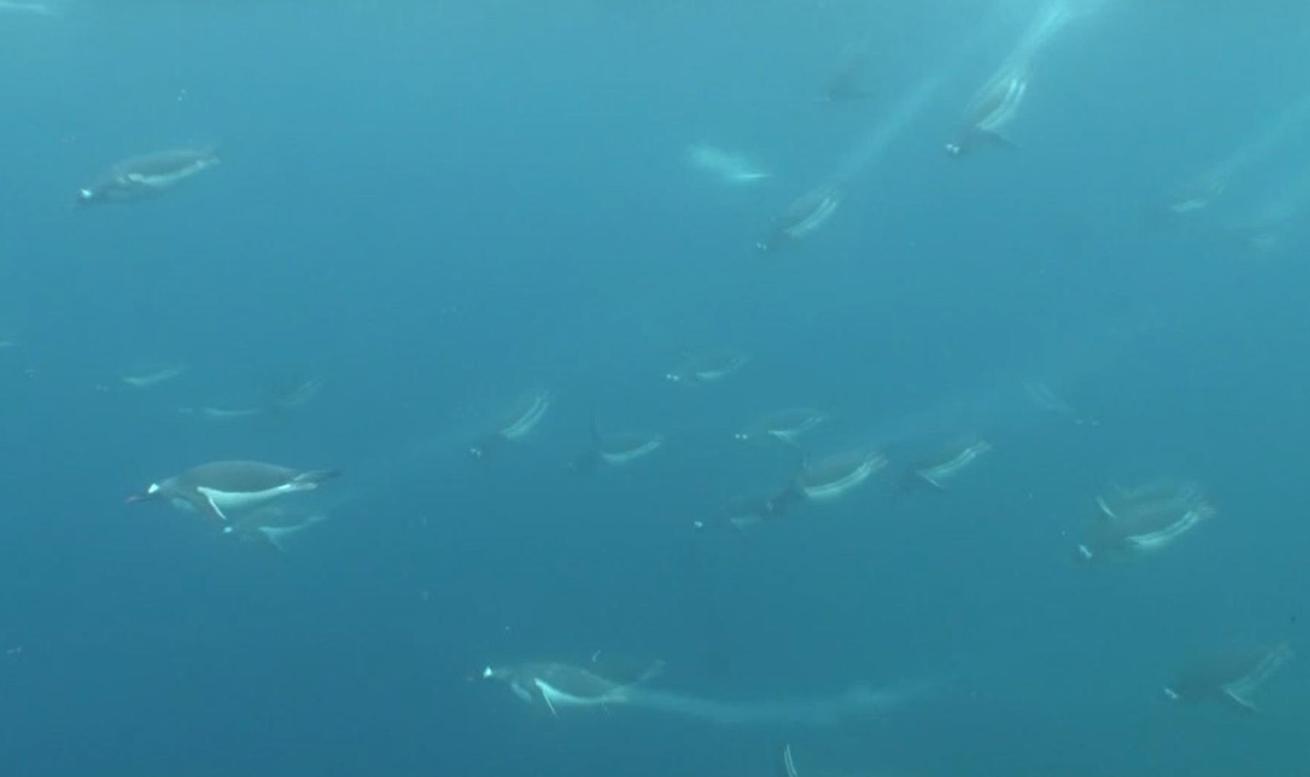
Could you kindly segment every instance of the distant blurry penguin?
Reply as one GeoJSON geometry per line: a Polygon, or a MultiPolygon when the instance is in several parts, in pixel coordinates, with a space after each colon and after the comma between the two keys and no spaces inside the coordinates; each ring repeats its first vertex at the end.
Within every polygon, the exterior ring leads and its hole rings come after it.
{"type": "Polygon", "coordinates": [[[537,428],[552,405],[553,398],[549,391],[539,390],[520,397],[500,421],[494,431],[483,434],[476,442],[469,446],[468,453],[474,460],[482,460],[508,443],[518,442],[525,438],[537,428]]]}
{"type": "Polygon", "coordinates": [[[1217,702],[1247,714],[1259,712],[1253,700],[1255,692],[1293,656],[1293,650],[1287,642],[1271,647],[1230,651],[1206,657],[1184,669],[1165,690],[1166,696],[1173,701],[1185,703],[1217,702]]]}
{"type": "Polygon", "coordinates": [[[99,178],[79,191],[76,201],[79,205],[126,202],[153,198],[178,185],[183,181],[217,165],[219,159],[214,149],[206,147],[173,149],[131,158],[118,162],[99,178]]]}
{"type": "Polygon", "coordinates": [[[751,360],[747,355],[732,351],[723,351],[700,354],[687,359],[673,370],[665,374],[665,379],[670,382],[686,385],[701,385],[719,382],[737,372],[751,360]]]}
{"type": "Polygon", "coordinates": [[[327,514],[289,510],[277,504],[269,504],[238,516],[233,516],[233,521],[223,528],[224,533],[233,535],[242,540],[268,546],[285,553],[287,540],[292,537],[328,519],[327,514]]]}
{"type": "Polygon", "coordinates": [[[824,185],[810,191],[794,200],[783,212],[774,219],[772,228],[767,236],[756,243],[757,249],[764,252],[772,252],[796,241],[803,239],[824,225],[837,210],[843,199],[843,192],[835,185],[824,185]]]}
{"type": "Polygon", "coordinates": [[[1027,90],[1029,75],[1025,66],[1003,70],[983,86],[966,109],[965,127],[954,141],[946,144],[946,150],[951,156],[960,157],[981,146],[989,145],[994,147],[1013,148],[1014,144],[1001,132],[1014,120],[1027,90]]]}
{"type": "Polygon", "coordinates": [[[795,486],[806,499],[816,502],[825,502],[837,500],[866,481],[887,464],[887,458],[879,451],[855,450],[829,456],[805,465],[795,482],[795,486]]]}
{"type": "Polygon", "coordinates": [[[759,419],[734,435],[735,439],[745,442],[764,440],[772,440],[795,445],[798,438],[813,430],[825,422],[829,418],[824,412],[810,408],[794,408],[771,413],[759,419]]]}
{"type": "Polygon", "coordinates": [[[128,497],[127,502],[132,503],[163,498],[180,508],[187,509],[228,522],[230,512],[253,509],[288,494],[316,489],[321,483],[339,475],[335,470],[296,470],[276,465],[250,461],[220,461],[201,465],[169,478],[149,485],[144,492],[128,497]]]}
{"type": "Polygon", "coordinates": [[[613,467],[623,466],[644,457],[660,448],[663,444],[663,437],[656,433],[633,433],[611,434],[602,433],[593,421],[590,447],[576,458],[571,465],[573,469],[582,472],[592,472],[601,464],[613,467]]]}
{"type": "Polygon", "coordinates": [[[1129,488],[1113,487],[1096,498],[1099,515],[1077,548],[1078,558],[1085,561],[1115,560],[1148,554],[1167,547],[1215,515],[1216,511],[1198,484],[1161,481],[1129,488]]]}
{"type": "Polygon", "coordinates": [[[904,480],[904,487],[913,488],[926,486],[934,491],[945,491],[949,483],[981,457],[992,450],[990,443],[981,439],[971,439],[966,442],[951,446],[932,457],[924,459],[911,467],[904,480]]]}
{"type": "Polygon", "coordinates": [[[558,716],[560,709],[622,705],[630,702],[633,688],[658,673],[662,668],[662,662],[655,662],[635,676],[621,679],[611,679],[597,674],[590,669],[554,662],[533,662],[518,665],[494,667],[488,665],[482,672],[482,678],[505,683],[516,696],[528,704],[543,704],[552,715],[558,716]]]}

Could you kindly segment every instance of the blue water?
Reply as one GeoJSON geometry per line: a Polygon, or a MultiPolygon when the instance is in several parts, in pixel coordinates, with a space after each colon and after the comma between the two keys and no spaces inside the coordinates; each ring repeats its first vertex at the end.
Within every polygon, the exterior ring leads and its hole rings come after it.
{"type": "Polygon", "coordinates": [[[775,775],[780,745],[792,743],[800,775],[1287,775],[1305,771],[1310,675],[1296,658],[1259,691],[1256,717],[1217,704],[1173,705],[1160,690],[1187,657],[1239,643],[1306,645],[1307,316],[1310,7],[1069,0],[1081,13],[1032,49],[1028,89],[1002,147],[955,159],[944,153],[975,93],[1024,43],[1042,0],[407,2],[51,2],[38,8],[0,5],[0,484],[0,775],[775,775]],[[290,497],[331,517],[278,552],[163,504],[124,505],[124,497],[199,463],[244,458],[343,473],[315,494],[290,497]],[[1078,565],[1073,556],[1104,487],[1164,477],[1203,483],[1218,516],[1157,554],[1115,565],[1078,565]],[[589,666],[610,655],[664,664],[650,683],[664,706],[547,710],[479,677],[485,665],[547,660],[589,666]],[[892,464],[846,498],[740,532],[721,520],[731,499],[777,491],[805,460],[858,446],[883,448],[892,464]],[[76,209],[75,194],[117,161],[164,148],[215,146],[222,163],[154,199],[76,209]],[[972,435],[995,447],[944,493],[904,492],[897,480],[914,457],[972,435]],[[627,467],[585,475],[567,466],[589,444],[592,419],[605,429],[659,431],[664,447],[627,467]],[[831,419],[796,451],[736,443],[731,434],[764,413],[789,406],[821,407],[831,419]],[[768,255],[754,248],[798,196],[839,180],[841,207],[814,232],[768,255]],[[537,389],[554,398],[541,427],[478,463],[465,453],[517,398],[537,389]],[[902,695],[889,709],[825,722],[779,714],[860,686],[902,695]],[[663,379],[689,355],[728,350],[750,359],[723,382],[683,387],[663,379]],[[732,186],[687,161],[697,143],[743,155],[771,177],[732,186]],[[1217,170],[1227,184],[1216,202],[1182,218],[1159,217],[1171,190],[1217,170]],[[823,85],[852,61],[867,98],[827,105],[823,85]],[[138,390],[120,379],[149,366],[185,365],[177,378],[138,390]],[[294,408],[272,400],[310,379],[323,389],[294,408]],[[1039,382],[1068,407],[1043,410],[1024,389],[1039,382]],[[204,407],[255,411],[226,421],[197,414],[204,407]]]}

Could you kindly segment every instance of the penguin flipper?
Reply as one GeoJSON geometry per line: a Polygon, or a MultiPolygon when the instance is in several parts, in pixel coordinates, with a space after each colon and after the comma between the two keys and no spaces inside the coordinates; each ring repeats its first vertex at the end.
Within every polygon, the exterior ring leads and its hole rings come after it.
{"type": "Polygon", "coordinates": [[[1255,705],[1253,701],[1241,694],[1238,690],[1230,688],[1224,688],[1223,693],[1224,699],[1241,711],[1247,714],[1256,715],[1260,713],[1260,709],[1255,705]]]}
{"type": "Polygon", "coordinates": [[[556,709],[548,694],[544,692],[541,695],[547,706],[552,715],[557,718],[559,717],[556,709]]]}
{"type": "Polygon", "coordinates": [[[1009,150],[1019,150],[1021,147],[1011,139],[994,130],[977,130],[976,134],[978,138],[984,141],[989,145],[998,148],[1009,150]]]}
{"type": "Polygon", "coordinates": [[[199,488],[194,491],[193,496],[189,501],[193,504],[197,512],[204,514],[217,519],[224,524],[228,524],[228,518],[217,505],[212,496],[205,488],[199,488]]]}

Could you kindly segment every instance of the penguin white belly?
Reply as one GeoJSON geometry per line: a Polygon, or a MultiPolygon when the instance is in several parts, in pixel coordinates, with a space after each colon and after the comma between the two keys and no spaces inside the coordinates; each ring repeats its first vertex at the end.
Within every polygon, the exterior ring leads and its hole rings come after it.
{"type": "Polygon", "coordinates": [[[589,698],[576,696],[560,690],[539,679],[534,679],[533,683],[538,689],[543,699],[553,714],[557,714],[557,707],[586,706],[596,706],[605,704],[608,700],[605,696],[589,698]]]}
{"type": "Polygon", "coordinates": [[[197,491],[207,498],[220,513],[245,510],[265,503],[284,495],[305,489],[297,484],[287,483],[271,489],[249,492],[227,492],[217,489],[205,487],[197,487],[197,491]]]}
{"type": "Polygon", "coordinates": [[[803,488],[805,495],[813,501],[824,501],[837,499],[869,478],[877,467],[876,461],[864,461],[859,467],[850,473],[832,482],[803,488]]]}
{"type": "Polygon", "coordinates": [[[192,176],[204,170],[206,166],[202,163],[194,163],[170,172],[152,174],[133,172],[126,174],[123,178],[128,184],[154,189],[167,189],[192,176]]]}
{"type": "Polygon", "coordinates": [[[652,439],[634,448],[619,452],[600,452],[601,458],[609,464],[618,466],[628,463],[644,456],[654,451],[662,445],[662,439],[652,439]]]}

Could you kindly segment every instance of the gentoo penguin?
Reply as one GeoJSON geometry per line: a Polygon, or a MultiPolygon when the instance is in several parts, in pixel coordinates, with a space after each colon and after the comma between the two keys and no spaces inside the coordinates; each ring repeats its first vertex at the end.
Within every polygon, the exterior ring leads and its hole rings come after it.
{"type": "Polygon", "coordinates": [[[797,489],[809,501],[826,502],[838,499],[866,481],[887,464],[887,458],[879,451],[855,450],[833,455],[805,464],[795,483],[797,489]]]}
{"type": "Polygon", "coordinates": [[[687,160],[692,166],[711,174],[721,182],[728,185],[745,185],[758,183],[771,177],[771,173],[761,169],[744,155],[706,144],[696,144],[687,149],[687,160]]]}
{"type": "Polygon", "coordinates": [[[933,457],[922,460],[911,468],[906,478],[906,487],[927,486],[936,491],[945,491],[949,482],[971,465],[980,457],[992,450],[991,444],[981,439],[974,439],[965,444],[955,444],[933,457]]]}
{"type": "Polygon", "coordinates": [[[887,465],[888,459],[880,451],[857,449],[827,456],[812,462],[802,461],[799,473],[781,490],[768,497],[753,497],[735,500],[729,504],[728,522],[737,528],[743,529],[768,520],[787,517],[796,505],[804,503],[826,503],[836,501],[862,484],[887,465]]]}
{"type": "Polygon", "coordinates": [[[99,178],[79,191],[76,202],[81,205],[135,201],[154,197],[174,187],[183,181],[217,165],[220,160],[213,148],[182,148],[168,150],[131,158],[118,162],[99,178]]]}
{"type": "Polygon", "coordinates": [[[205,420],[222,422],[290,412],[302,408],[316,397],[322,391],[324,380],[316,378],[306,378],[274,389],[270,395],[253,403],[241,405],[207,405],[177,408],[179,413],[194,416],[205,420]]]}
{"type": "Polygon", "coordinates": [[[1078,557],[1084,561],[1119,559],[1148,554],[1168,546],[1217,513],[1198,484],[1160,481],[1130,488],[1113,487],[1097,497],[1098,517],[1077,549],[1078,557]]]}
{"type": "Polygon", "coordinates": [[[269,504],[244,513],[232,516],[232,522],[225,526],[223,530],[225,534],[231,534],[244,541],[266,545],[280,552],[285,552],[287,540],[292,537],[316,525],[328,520],[328,516],[319,512],[308,512],[286,508],[278,504],[269,504]]]}
{"type": "Polygon", "coordinates": [[[962,156],[982,145],[1013,148],[1014,144],[1001,133],[1016,116],[1028,87],[1029,74],[1026,66],[1020,65],[1013,68],[1003,69],[982,87],[966,109],[964,128],[956,139],[945,146],[947,152],[952,156],[962,156]]]}
{"type": "Polygon", "coordinates": [[[501,667],[486,666],[481,677],[506,683],[514,694],[528,704],[543,703],[554,716],[563,707],[607,706],[628,703],[631,699],[630,692],[633,687],[658,673],[662,667],[662,662],[657,662],[647,668],[638,676],[628,681],[617,681],[605,678],[587,669],[561,663],[539,662],[501,667]]]}
{"type": "Polygon", "coordinates": [[[613,467],[620,467],[644,457],[658,450],[663,445],[664,437],[657,433],[634,432],[616,433],[605,433],[600,430],[597,424],[593,421],[591,432],[591,443],[588,449],[577,456],[571,464],[572,469],[581,472],[592,472],[601,464],[613,467]]]}
{"type": "Polygon", "coordinates": [[[828,417],[824,412],[810,408],[794,408],[779,411],[766,415],[734,435],[735,439],[745,442],[765,440],[775,440],[794,445],[799,438],[827,421],[828,417]]]}
{"type": "Polygon", "coordinates": [[[134,389],[148,389],[181,376],[188,370],[185,364],[169,364],[167,365],[146,365],[140,369],[136,369],[122,373],[119,378],[124,385],[134,389]]]}
{"type": "Polygon", "coordinates": [[[184,509],[189,509],[229,522],[228,513],[255,508],[287,494],[316,489],[321,483],[338,475],[336,470],[296,470],[276,465],[251,461],[219,461],[198,466],[162,481],[150,484],[144,492],[128,497],[128,503],[163,498],[184,509]]]}
{"type": "Polygon", "coordinates": [[[519,442],[530,435],[539,426],[554,401],[550,391],[538,390],[520,397],[504,416],[493,431],[484,434],[467,449],[472,459],[481,460],[509,443],[519,442]]]}
{"type": "Polygon", "coordinates": [[[664,376],[670,382],[688,385],[700,385],[719,382],[738,371],[750,361],[749,356],[733,351],[721,351],[702,354],[690,357],[664,376]]]}
{"type": "Polygon", "coordinates": [[[767,252],[775,251],[786,245],[804,238],[824,225],[833,215],[841,203],[843,195],[840,189],[835,184],[827,184],[810,191],[794,200],[781,214],[774,219],[772,229],[766,237],[756,243],[757,250],[767,252]]]}
{"type": "Polygon", "coordinates": [[[1246,714],[1253,714],[1259,711],[1254,702],[1254,693],[1294,655],[1290,644],[1285,642],[1273,646],[1229,651],[1209,656],[1184,668],[1164,690],[1166,697],[1175,702],[1186,703],[1216,702],[1246,714]]]}

